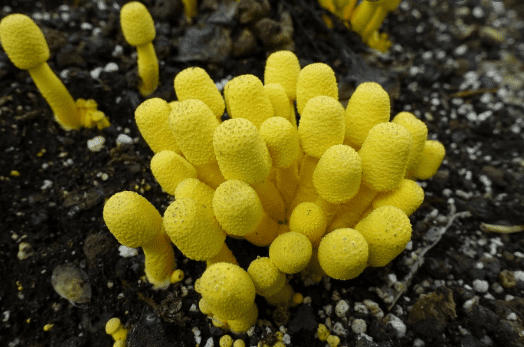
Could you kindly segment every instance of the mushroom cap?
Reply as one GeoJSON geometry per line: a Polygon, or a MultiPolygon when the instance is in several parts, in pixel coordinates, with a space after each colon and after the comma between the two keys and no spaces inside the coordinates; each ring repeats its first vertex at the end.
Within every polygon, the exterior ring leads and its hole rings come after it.
{"type": "Polygon", "coordinates": [[[155,25],[152,17],[145,5],[137,1],[134,1],[127,3],[121,8],[120,15],[121,28],[125,39],[131,46],[139,46],[153,41],[156,35],[155,25]]]}
{"type": "Polygon", "coordinates": [[[169,117],[173,108],[166,101],[160,98],[152,98],[144,101],[135,109],[135,121],[142,136],[154,153],[166,150],[172,151],[180,154],[181,152],[177,144],[175,137],[170,128],[169,123],[169,117]]]}
{"type": "Polygon", "coordinates": [[[337,229],[323,237],[318,248],[318,259],[321,267],[327,275],[335,279],[342,280],[348,280],[356,277],[361,274],[367,265],[368,259],[368,245],[364,237],[358,231],[348,228],[337,229]]]}
{"type": "Polygon", "coordinates": [[[269,151],[272,160],[272,164],[277,168],[285,168],[289,167],[298,160],[300,153],[300,144],[297,130],[288,120],[281,117],[271,117],[262,123],[259,130],[262,137],[269,151]]]}
{"type": "Polygon", "coordinates": [[[434,140],[426,140],[423,151],[420,159],[415,169],[415,177],[423,180],[428,179],[434,176],[438,170],[446,153],[444,145],[438,141],[434,140]]]}
{"type": "Polygon", "coordinates": [[[229,180],[234,179],[242,180],[250,184],[254,184],[263,182],[269,174],[271,167],[271,158],[266,145],[256,126],[249,120],[242,118],[236,118],[225,121],[216,128],[213,138],[213,146],[220,170],[225,178],[229,180]]]}
{"type": "Polygon", "coordinates": [[[247,270],[254,284],[258,294],[264,296],[272,296],[282,289],[286,282],[286,275],[278,269],[268,257],[259,257],[251,262],[247,270]]]}
{"type": "Polygon", "coordinates": [[[289,227],[290,231],[297,232],[305,235],[310,241],[315,248],[317,248],[327,228],[327,219],[321,207],[312,202],[302,202],[296,206],[291,215],[289,221],[289,227]]]}
{"type": "Polygon", "coordinates": [[[106,334],[112,335],[114,333],[122,326],[121,321],[119,318],[115,317],[107,321],[105,327],[106,334]]]}
{"type": "Polygon", "coordinates": [[[187,178],[197,178],[197,171],[195,167],[184,158],[178,154],[172,151],[165,150],[159,152],[154,155],[151,161],[150,166],[153,175],[162,188],[170,195],[175,195],[175,190],[180,182],[187,178]]]}
{"type": "Polygon", "coordinates": [[[216,263],[207,268],[200,279],[200,292],[214,314],[223,319],[237,319],[241,317],[251,309],[254,302],[256,293],[254,284],[247,272],[240,267],[236,265],[228,263],[216,263]]]}
{"type": "Polygon", "coordinates": [[[291,121],[291,117],[294,117],[293,105],[288,98],[285,89],[278,83],[270,83],[264,85],[264,89],[273,107],[275,117],[281,117],[291,121]]]}
{"type": "Polygon", "coordinates": [[[50,55],[50,51],[44,36],[42,32],[35,22],[28,16],[21,14],[11,14],[0,20],[0,39],[2,46],[12,63],[19,69],[28,70],[33,68],[48,60],[50,55]]]}
{"type": "Polygon", "coordinates": [[[338,88],[334,72],[329,65],[322,63],[314,63],[306,66],[301,70],[298,76],[296,88],[296,93],[297,109],[300,115],[302,115],[303,108],[311,98],[322,95],[330,97],[338,101],[338,88]]]}
{"type": "Polygon", "coordinates": [[[412,230],[410,221],[406,214],[399,208],[392,206],[381,206],[374,210],[357,224],[355,228],[367,241],[369,248],[369,252],[368,265],[374,267],[382,267],[386,265],[402,252],[410,239],[412,230]]]}
{"type": "Polygon", "coordinates": [[[200,261],[209,259],[217,255],[223,246],[226,235],[217,223],[216,219],[212,217],[204,207],[191,198],[179,198],[169,205],[164,214],[163,223],[166,233],[173,242],[185,256],[191,259],[200,261]]]}
{"type": "Polygon", "coordinates": [[[253,188],[248,184],[239,180],[227,180],[216,189],[213,198],[213,210],[218,221],[224,230],[229,234],[239,236],[244,236],[253,233],[261,222],[263,218],[263,208],[259,197],[253,188]]]}
{"type": "Polygon", "coordinates": [[[390,99],[388,93],[384,90],[380,84],[373,82],[364,82],[357,86],[348,103],[345,114],[345,137],[346,143],[358,150],[362,145],[370,130],[376,125],[380,123],[388,122],[390,118],[390,99]]]}
{"type": "Polygon", "coordinates": [[[296,86],[300,69],[300,65],[298,59],[294,53],[290,51],[278,51],[269,55],[266,61],[264,76],[264,84],[267,85],[271,83],[279,83],[284,89],[289,100],[296,100],[296,86]]]}
{"type": "Polygon", "coordinates": [[[196,99],[188,99],[175,104],[172,108],[169,118],[169,125],[178,146],[188,161],[196,166],[201,166],[212,162],[216,162],[216,159],[213,147],[213,135],[215,130],[218,126],[219,122],[209,107],[203,101],[196,99]]]}
{"type": "Polygon", "coordinates": [[[225,106],[225,102],[216,85],[204,69],[197,67],[191,67],[183,70],[177,74],[174,80],[174,86],[177,97],[180,102],[189,99],[197,99],[203,101],[212,111],[215,117],[220,118],[224,112],[225,106]]]}
{"type": "Polygon", "coordinates": [[[298,127],[298,133],[301,145],[305,153],[316,158],[320,158],[325,151],[332,146],[343,143],[345,128],[344,124],[345,120],[344,110],[341,104],[335,99],[329,96],[322,95],[312,97],[306,104],[301,113],[300,123],[298,127]]]}
{"type": "Polygon", "coordinates": [[[155,235],[161,232],[162,226],[162,218],[160,214],[152,204],[145,198],[135,192],[129,191],[123,191],[113,195],[106,203],[103,210],[103,217],[106,224],[110,231],[121,244],[132,248],[136,248],[146,244],[153,239],[155,235]]]}
{"type": "Polygon", "coordinates": [[[356,195],[359,189],[362,176],[362,170],[361,159],[357,152],[351,147],[344,145],[334,145],[326,150],[320,159],[313,173],[313,183],[316,190],[321,197],[330,203],[337,204],[346,202],[356,195]]]}
{"type": "Polygon", "coordinates": [[[409,112],[399,112],[394,118],[391,122],[404,126],[410,133],[412,137],[413,141],[412,148],[409,155],[407,165],[407,170],[406,174],[409,177],[413,175],[415,170],[416,166],[420,160],[425,144],[427,138],[428,130],[426,124],[420,120],[413,114],[409,112]]]}
{"type": "Polygon", "coordinates": [[[421,205],[424,199],[424,191],[415,181],[408,179],[403,179],[399,185],[395,189],[388,191],[379,193],[372,203],[373,208],[375,208],[388,205],[398,207],[408,216],[415,212],[421,205]]]}
{"type": "Polygon", "coordinates": [[[280,235],[272,242],[269,251],[269,257],[278,269],[283,272],[289,274],[294,274],[303,270],[308,264],[312,254],[312,245],[308,238],[303,234],[291,231],[290,232],[280,235]]]}

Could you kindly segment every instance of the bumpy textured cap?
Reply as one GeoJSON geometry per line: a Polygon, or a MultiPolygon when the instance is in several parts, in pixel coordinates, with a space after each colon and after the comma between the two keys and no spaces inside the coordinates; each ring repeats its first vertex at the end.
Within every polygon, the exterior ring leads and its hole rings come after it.
{"type": "Polygon", "coordinates": [[[139,46],[153,41],[156,35],[156,32],[154,22],[147,8],[142,3],[135,1],[127,3],[121,8],[120,17],[121,26],[124,37],[129,44],[133,46],[139,46]]]}
{"type": "Polygon", "coordinates": [[[428,179],[434,176],[438,170],[446,153],[445,148],[441,142],[433,140],[426,140],[424,148],[420,160],[415,169],[415,177],[423,180],[428,179]]]}
{"type": "Polygon", "coordinates": [[[199,67],[191,67],[185,69],[178,73],[174,80],[174,86],[177,97],[179,101],[182,101],[190,99],[197,99],[203,101],[211,110],[216,118],[220,118],[224,112],[225,107],[225,103],[217,87],[205,70],[199,67]]]}
{"type": "Polygon", "coordinates": [[[263,216],[263,208],[260,200],[254,189],[248,184],[239,180],[227,180],[216,189],[213,199],[213,208],[216,218],[224,230],[229,234],[238,236],[242,236],[250,234],[255,230],[262,220],[263,216]]]}
{"type": "Polygon", "coordinates": [[[284,88],[289,100],[296,100],[296,86],[300,69],[300,65],[298,59],[294,53],[289,51],[277,51],[268,56],[265,67],[264,76],[264,84],[267,85],[271,83],[279,83],[284,88]]]}
{"type": "Polygon", "coordinates": [[[356,230],[348,228],[337,229],[325,236],[320,243],[318,250],[318,259],[321,267],[327,275],[335,279],[342,280],[347,280],[352,279],[360,275],[367,266],[368,258],[368,245],[364,237],[356,230]]]}
{"type": "Polygon", "coordinates": [[[321,197],[331,203],[336,204],[347,202],[358,192],[362,175],[361,159],[357,152],[351,147],[344,145],[334,145],[326,150],[320,159],[313,173],[313,183],[316,190],[321,197]]]}
{"type": "Polygon", "coordinates": [[[413,114],[409,112],[399,112],[394,118],[391,122],[404,126],[410,133],[412,137],[413,141],[412,148],[409,155],[407,165],[407,169],[406,176],[411,178],[414,174],[415,167],[416,167],[421,157],[427,137],[428,131],[427,126],[413,114]]]}
{"type": "Polygon", "coordinates": [[[284,118],[289,121],[291,121],[291,117],[294,117],[294,110],[292,109],[292,105],[289,100],[284,89],[280,84],[276,83],[264,84],[264,89],[273,107],[275,117],[280,117],[284,118]]]}
{"type": "Polygon", "coordinates": [[[226,235],[222,230],[215,219],[205,209],[202,205],[189,198],[177,198],[166,210],[164,214],[163,222],[166,233],[185,256],[191,259],[200,261],[209,259],[217,255],[223,246],[226,235]]]}
{"type": "Polygon", "coordinates": [[[215,130],[218,126],[219,122],[209,107],[203,101],[196,99],[188,99],[175,104],[172,108],[169,118],[169,123],[171,130],[175,137],[178,146],[188,161],[196,166],[201,166],[212,162],[216,162],[216,159],[213,148],[213,135],[215,130]]]}
{"type": "Polygon", "coordinates": [[[283,288],[286,282],[286,275],[278,269],[268,257],[259,257],[251,262],[247,270],[247,271],[254,283],[257,293],[263,296],[271,296],[275,294],[283,288]]]}
{"type": "Polygon", "coordinates": [[[21,14],[12,14],[3,18],[0,23],[0,40],[3,48],[12,62],[17,68],[25,70],[31,69],[48,60],[50,55],[49,47],[41,30],[32,19],[25,15],[21,14]]]}
{"type": "Polygon", "coordinates": [[[301,70],[298,77],[296,91],[297,99],[297,110],[302,116],[302,110],[310,99],[320,95],[328,96],[338,101],[338,88],[335,75],[332,69],[327,64],[321,63],[314,63],[306,66],[301,70]]]}
{"type": "Polygon", "coordinates": [[[313,247],[317,248],[327,228],[327,219],[321,207],[312,202],[302,202],[296,206],[291,215],[289,221],[289,227],[290,231],[297,232],[305,235],[310,241],[313,247]]]}
{"type": "Polygon", "coordinates": [[[243,316],[248,310],[252,308],[256,294],[254,285],[248,273],[238,266],[228,263],[216,263],[207,268],[200,279],[200,292],[214,314],[223,319],[237,319],[243,316]]]}
{"type": "Polygon", "coordinates": [[[345,128],[344,124],[345,120],[344,110],[341,104],[334,98],[322,95],[316,96],[310,99],[302,110],[298,133],[301,145],[305,153],[316,158],[320,158],[325,151],[333,145],[342,144],[344,137],[345,128]]]}
{"type": "Polygon", "coordinates": [[[372,203],[373,208],[376,208],[388,205],[398,207],[408,216],[415,212],[422,203],[424,199],[424,191],[415,181],[408,179],[403,179],[397,188],[390,191],[379,193],[372,203]]]}
{"type": "Polygon", "coordinates": [[[132,248],[136,248],[149,242],[157,234],[161,232],[162,224],[162,218],[160,214],[152,204],[146,199],[137,193],[130,191],[124,191],[115,194],[105,204],[103,211],[103,217],[106,224],[110,231],[121,244],[132,248]]]}
{"type": "Polygon", "coordinates": [[[274,240],[269,249],[269,257],[278,269],[283,272],[289,274],[294,274],[300,272],[307,266],[312,254],[312,245],[308,238],[303,234],[290,231],[290,232],[280,235],[274,240]]]}
{"type": "Polygon", "coordinates": [[[178,184],[175,190],[175,196],[177,199],[182,198],[191,198],[202,205],[204,208],[209,209],[212,214],[212,203],[214,192],[215,190],[196,178],[186,178],[178,184]]]}
{"type": "Polygon", "coordinates": [[[375,191],[385,191],[393,189],[399,184],[404,177],[406,170],[407,162],[412,144],[412,138],[408,130],[399,124],[389,123],[379,123],[370,130],[367,137],[358,153],[362,161],[362,181],[375,191]]]}
{"type": "Polygon", "coordinates": [[[265,142],[271,157],[273,166],[279,168],[286,168],[292,165],[298,159],[300,152],[300,144],[297,129],[287,120],[281,117],[272,117],[263,122],[260,128],[260,133],[265,142]]]}
{"type": "Polygon", "coordinates": [[[144,139],[155,153],[165,150],[181,153],[174,136],[169,126],[169,118],[172,108],[166,101],[160,98],[152,98],[144,101],[135,109],[135,120],[139,130],[144,139]]]}
{"type": "Polygon", "coordinates": [[[366,217],[355,226],[355,230],[362,234],[368,243],[369,251],[368,265],[374,267],[382,267],[386,265],[402,252],[410,239],[412,230],[409,218],[401,209],[393,206],[381,206],[374,210],[366,217]]]}
{"type": "Polygon", "coordinates": [[[362,145],[368,133],[372,127],[380,123],[388,122],[390,117],[390,101],[388,93],[382,88],[380,84],[373,82],[366,82],[359,85],[351,97],[348,103],[345,116],[345,138],[347,143],[358,150],[362,145]]]}
{"type": "Polygon", "coordinates": [[[245,74],[234,78],[228,82],[224,88],[224,96],[228,113],[231,118],[244,118],[249,120],[258,128],[268,118],[273,117],[274,113],[272,105],[259,78],[253,75],[245,74]]]}
{"type": "Polygon", "coordinates": [[[271,167],[271,158],[268,150],[257,128],[253,123],[246,119],[240,118],[228,120],[219,125],[215,131],[213,139],[214,150],[218,163],[220,169],[225,179],[239,179],[251,184],[261,183],[269,174],[271,167]]]}
{"type": "Polygon", "coordinates": [[[194,166],[181,156],[174,152],[170,151],[162,151],[155,154],[152,159],[150,164],[151,170],[155,178],[160,185],[168,194],[173,195],[179,183],[186,178],[197,178],[197,171],[194,166]]]}

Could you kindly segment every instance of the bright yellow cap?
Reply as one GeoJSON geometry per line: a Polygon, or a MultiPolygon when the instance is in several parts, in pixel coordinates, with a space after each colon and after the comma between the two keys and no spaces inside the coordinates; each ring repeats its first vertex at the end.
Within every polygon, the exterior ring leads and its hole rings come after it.
{"type": "Polygon", "coordinates": [[[172,108],[169,118],[169,125],[178,146],[188,161],[197,167],[203,165],[217,161],[213,149],[213,135],[215,130],[218,126],[219,122],[209,107],[203,101],[196,99],[187,99],[176,104],[172,108]]]}
{"type": "Polygon", "coordinates": [[[412,138],[408,130],[402,126],[398,124],[388,122],[375,125],[369,132],[367,137],[358,153],[362,161],[362,181],[375,191],[385,191],[393,189],[400,183],[404,176],[408,159],[412,144],[412,138]]]}
{"type": "Polygon", "coordinates": [[[169,116],[171,112],[171,107],[165,100],[158,98],[152,98],[146,100],[137,107],[135,111],[135,120],[139,130],[144,139],[155,153],[165,150],[181,153],[174,136],[169,126],[169,116]]]}
{"type": "Polygon", "coordinates": [[[107,321],[105,326],[106,334],[112,335],[114,333],[119,329],[120,329],[122,325],[120,319],[116,317],[114,317],[107,321]]]}
{"type": "Polygon", "coordinates": [[[255,286],[257,294],[261,295],[265,297],[274,295],[275,294],[282,289],[286,282],[286,275],[278,269],[268,257],[259,257],[251,262],[247,270],[255,286]]]}
{"type": "Polygon", "coordinates": [[[199,308],[202,313],[207,315],[212,314],[211,308],[207,302],[206,303],[205,299],[201,298],[199,301],[199,308]]]}
{"type": "Polygon", "coordinates": [[[347,280],[352,279],[360,275],[367,266],[368,258],[368,245],[365,239],[360,233],[353,229],[346,228],[337,229],[323,237],[318,248],[318,258],[320,265],[326,274],[334,279],[343,280],[347,280]]]}
{"type": "Polygon", "coordinates": [[[121,244],[132,248],[136,248],[148,243],[162,230],[162,218],[160,214],[152,204],[146,199],[137,193],[130,191],[124,191],[115,194],[104,204],[103,217],[105,222],[110,231],[121,244]]]}
{"type": "Polygon", "coordinates": [[[180,182],[177,186],[175,190],[175,194],[176,199],[183,198],[191,198],[213,213],[212,206],[213,195],[215,190],[196,178],[186,178],[180,182]]]}
{"type": "Polygon", "coordinates": [[[327,219],[321,207],[312,202],[302,202],[296,206],[291,215],[289,221],[289,227],[290,231],[297,232],[305,235],[310,241],[313,247],[317,248],[327,228],[327,219]]]}
{"type": "Polygon", "coordinates": [[[244,347],[246,346],[244,341],[240,339],[238,339],[234,341],[233,346],[234,347],[244,347]]]}
{"type": "Polygon", "coordinates": [[[224,96],[228,113],[231,118],[244,118],[249,120],[258,128],[268,118],[273,117],[274,113],[272,105],[265,91],[261,81],[255,76],[250,74],[246,74],[234,78],[228,82],[224,88],[224,96]]]}
{"type": "Polygon", "coordinates": [[[325,325],[323,324],[319,324],[317,329],[317,333],[319,340],[324,341],[326,341],[329,335],[329,331],[325,325]]]}
{"type": "Polygon", "coordinates": [[[300,154],[300,144],[297,129],[287,120],[281,117],[272,117],[263,122],[259,130],[262,137],[263,138],[271,156],[273,166],[279,168],[287,168],[297,161],[300,154]]]}
{"type": "Polygon", "coordinates": [[[267,85],[273,83],[278,83],[284,88],[289,100],[296,100],[296,87],[298,76],[300,72],[300,65],[298,59],[294,53],[289,51],[278,51],[269,55],[266,61],[264,76],[264,83],[267,85]]]}
{"type": "Polygon", "coordinates": [[[380,123],[388,122],[390,118],[390,99],[388,93],[382,88],[380,84],[373,82],[365,82],[360,84],[352,95],[348,103],[345,114],[345,139],[347,144],[358,150],[362,145],[371,128],[380,123]]]}
{"type": "Polygon", "coordinates": [[[325,151],[331,146],[343,143],[345,127],[344,126],[345,119],[343,106],[337,100],[328,96],[323,95],[311,97],[301,112],[301,117],[298,132],[300,143],[305,153],[316,158],[320,158],[325,151]]]}
{"type": "Polygon", "coordinates": [[[167,151],[161,151],[155,154],[152,159],[150,164],[151,170],[155,178],[160,185],[168,194],[173,195],[179,183],[186,178],[197,178],[197,172],[194,166],[181,156],[174,152],[165,150],[167,151]]]}
{"type": "Polygon", "coordinates": [[[297,109],[300,115],[302,116],[302,110],[311,98],[322,95],[324,96],[328,96],[338,101],[338,88],[335,75],[332,69],[327,64],[321,63],[315,63],[305,66],[299,73],[297,81],[296,93],[297,109]]]}
{"type": "Polygon", "coordinates": [[[283,272],[289,274],[294,274],[299,272],[307,266],[312,254],[312,245],[308,238],[303,234],[291,231],[290,232],[280,235],[274,240],[269,249],[269,257],[278,269],[283,272]]]}
{"type": "Polygon", "coordinates": [[[245,314],[238,318],[233,320],[227,320],[227,324],[233,333],[239,334],[247,332],[256,322],[258,317],[258,309],[254,301],[251,307],[245,314]]]}
{"type": "Polygon", "coordinates": [[[247,119],[239,118],[228,120],[219,125],[215,131],[213,139],[213,144],[215,153],[220,169],[225,179],[235,179],[242,180],[250,184],[262,183],[269,174],[271,167],[271,157],[262,137],[254,124],[247,119]]]}
{"type": "Polygon", "coordinates": [[[417,165],[420,160],[424,147],[426,140],[428,132],[427,126],[413,114],[408,112],[401,112],[396,115],[392,121],[392,123],[396,123],[401,125],[405,127],[410,133],[412,137],[413,141],[412,148],[410,152],[407,164],[406,175],[408,178],[412,178],[414,175],[414,171],[417,165]]]}
{"type": "Polygon", "coordinates": [[[213,199],[213,210],[218,221],[224,230],[229,234],[239,236],[250,234],[255,230],[262,220],[263,216],[263,208],[260,200],[254,189],[248,184],[239,180],[227,180],[218,187],[215,191],[213,199]]]}
{"type": "Polygon", "coordinates": [[[294,117],[294,111],[285,91],[285,90],[280,84],[276,83],[272,83],[264,85],[264,89],[273,107],[275,117],[281,117],[291,122],[291,117],[294,117]]]}
{"type": "Polygon", "coordinates": [[[381,206],[374,210],[366,217],[355,226],[355,230],[362,234],[368,243],[369,251],[368,265],[372,267],[382,267],[386,265],[402,252],[409,241],[411,237],[411,227],[410,220],[402,210],[393,206],[381,206]]]}
{"type": "Polygon", "coordinates": [[[445,148],[441,142],[433,140],[426,140],[423,151],[420,160],[415,169],[415,177],[423,180],[428,179],[434,176],[438,170],[446,153],[445,148]]]}
{"type": "Polygon", "coordinates": [[[191,67],[185,69],[178,73],[174,80],[174,86],[177,97],[180,102],[189,99],[197,99],[203,101],[211,110],[216,118],[220,119],[224,112],[225,107],[225,103],[216,85],[204,69],[197,67],[191,67]]]}
{"type": "Polygon", "coordinates": [[[42,32],[33,20],[27,16],[22,14],[12,14],[3,18],[0,22],[0,39],[2,46],[12,63],[19,69],[28,70],[34,68],[49,59],[50,53],[48,45],[42,32]]]}
{"type": "Polygon", "coordinates": [[[156,35],[156,32],[154,22],[150,14],[145,5],[136,1],[128,2],[121,8],[120,15],[121,28],[125,39],[131,46],[139,46],[153,41],[156,35]]]}
{"type": "Polygon", "coordinates": [[[399,185],[394,190],[379,193],[372,203],[373,208],[375,209],[379,207],[388,205],[398,207],[408,216],[415,212],[422,203],[424,199],[424,191],[415,181],[408,179],[403,179],[399,185]]]}
{"type": "Polygon", "coordinates": [[[248,273],[239,266],[228,263],[216,263],[207,268],[200,279],[200,289],[202,296],[210,307],[213,313],[222,319],[238,319],[248,312],[252,307],[256,294],[254,285],[248,273]]]}
{"type": "Polygon", "coordinates": [[[225,335],[221,337],[219,341],[219,346],[222,347],[231,347],[233,344],[233,340],[231,336],[229,335],[225,335]]]}
{"type": "Polygon", "coordinates": [[[206,260],[217,255],[221,249],[224,243],[226,235],[217,223],[216,219],[212,218],[202,205],[189,198],[179,198],[169,205],[164,214],[163,223],[166,233],[174,243],[186,257],[195,260],[206,260]]]}
{"type": "Polygon", "coordinates": [[[351,147],[342,144],[332,146],[326,150],[320,159],[313,173],[313,183],[316,190],[321,197],[327,201],[334,204],[339,204],[349,201],[358,192],[362,175],[362,170],[361,159],[357,152],[351,147]]]}

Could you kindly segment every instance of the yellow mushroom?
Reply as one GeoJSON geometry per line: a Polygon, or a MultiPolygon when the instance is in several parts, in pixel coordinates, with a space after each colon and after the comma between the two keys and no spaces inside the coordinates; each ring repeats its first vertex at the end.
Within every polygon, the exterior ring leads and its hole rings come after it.
{"type": "Polygon", "coordinates": [[[400,125],[395,123],[379,123],[370,130],[361,148],[358,153],[362,161],[362,181],[375,191],[385,191],[393,189],[401,182],[404,177],[409,156],[412,144],[412,139],[411,135],[407,129],[400,125]]]}
{"type": "Polygon", "coordinates": [[[166,233],[173,242],[185,256],[191,259],[203,261],[215,257],[221,250],[225,241],[226,235],[217,222],[202,205],[190,198],[179,198],[169,205],[164,214],[163,223],[166,233]]]}
{"type": "Polygon", "coordinates": [[[278,269],[268,257],[259,257],[251,262],[247,270],[255,286],[257,294],[266,297],[272,296],[281,290],[284,286],[286,282],[286,275],[278,269]]]}
{"type": "Polygon", "coordinates": [[[427,126],[413,114],[408,112],[399,112],[391,122],[404,126],[410,133],[413,140],[412,148],[409,155],[405,176],[408,178],[414,178],[414,172],[417,165],[421,158],[422,152],[423,152],[428,133],[427,126]]]}
{"type": "Polygon", "coordinates": [[[358,231],[348,228],[337,229],[322,238],[318,250],[318,260],[322,268],[328,276],[340,280],[347,280],[352,279],[360,275],[367,266],[368,258],[368,244],[363,236],[358,231]]]}
{"type": "Polygon", "coordinates": [[[240,318],[251,310],[254,303],[256,293],[254,285],[248,273],[238,266],[228,263],[216,263],[207,268],[200,279],[200,292],[213,313],[222,319],[231,320],[240,318]]]}
{"type": "Polygon", "coordinates": [[[168,240],[162,226],[162,218],[160,214],[152,204],[139,194],[129,191],[123,191],[112,196],[106,203],[103,210],[103,217],[106,224],[110,231],[121,244],[133,248],[142,247],[145,257],[145,270],[147,278],[154,286],[154,289],[166,289],[170,283],[170,277],[176,266],[173,249],[168,240]]]}
{"type": "Polygon", "coordinates": [[[373,82],[365,82],[360,84],[352,95],[347,106],[345,116],[345,141],[344,143],[358,150],[362,145],[370,130],[377,124],[388,122],[390,118],[390,101],[388,93],[382,88],[380,84],[373,82]]]}
{"type": "Polygon", "coordinates": [[[309,239],[312,244],[313,248],[317,248],[327,228],[327,219],[321,207],[312,202],[302,202],[295,207],[289,219],[289,227],[290,231],[304,234],[309,239]]]}
{"type": "Polygon", "coordinates": [[[224,88],[224,95],[228,114],[232,118],[244,118],[252,122],[258,128],[267,119],[274,116],[273,106],[266,93],[262,83],[258,77],[250,74],[245,74],[234,78],[228,82],[224,88]]]}
{"type": "Polygon", "coordinates": [[[197,178],[197,171],[194,166],[181,156],[172,151],[164,150],[166,151],[161,151],[155,154],[152,159],[150,165],[153,175],[162,188],[170,195],[174,195],[177,187],[180,182],[187,178],[197,178]]]}
{"type": "Polygon", "coordinates": [[[226,320],[227,324],[231,331],[237,334],[245,333],[256,323],[258,316],[258,310],[257,305],[253,302],[252,306],[240,317],[236,319],[230,320],[226,320]]]}
{"type": "Polygon", "coordinates": [[[296,98],[296,87],[298,78],[300,71],[300,67],[298,59],[294,53],[290,51],[277,51],[269,55],[266,61],[264,73],[264,83],[267,85],[273,83],[278,83],[283,87],[290,101],[294,101],[296,98]]]}
{"type": "Polygon", "coordinates": [[[414,172],[415,178],[424,180],[428,179],[434,176],[438,170],[446,153],[445,148],[441,142],[433,140],[427,140],[424,145],[423,151],[421,155],[421,158],[417,164],[414,172]]]}
{"type": "Polygon", "coordinates": [[[312,245],[308,238],[303,234],[291,231],[290,232],[280,235],[274,240],[269,249],[269,257],[278,269],[283,272],[289,274],[294,274],[303,270],[309,262],[312,254],[312,245]]]}
{"type": "Polygon", "coordinates": [[[292,124],[294,123],[296,129],[296,122],[294,119],[294,114],[293,105],[288,98],[285,90],[280,84],[276,83],[270,83],[264,85],[264,89],[272,105],[274,112],[274,117],[281,117],[287,120],[292,124]]]}
{"type": "Polygon", "coordinates": [[[223,115],[225,107],[225,103],[216,85],[204,69],[197,67],[191,67],[185,69],[178,73],[174,80],[174,87],[178,100],[183,101],[190,99],[197,99],[203,101],[211,110],[216,118],[219,119],[223,115]]]}
{"type": "Polygon", "coordinates": [[[139,86],[139,90],[142,96],[147,96],[154,92],[158,86],[159,76],[159,70],[157,56],[152,42],[155,38],[156,34],[155,25],[153,20],[147,8],[141,3],[137,1],[132,1],[122,6],[120,13],[121,28],[125,39],[130,45],[136,47],[138,56],[138,73],[141,79],[141,83],[139,86]]]}
{"type": "Polygon", "coordinates": [[[112,336],[115,342],[120,341],[125,341],[127,337],[128,329],[124,328],[122,324],[120,319],[116,317],[110,319],[106,322],[105,329],[105,330],[107,334],[112,336]]]}
{"type": "Polygon", "coordinates": [[[173,133],[171,132],[169,124],[169,118],[172,108],[166,101],[160,98],[151,98],[141,103],[135,110],[135,121],[142,136],[153,152],[157,153],[164,150],[168,150],[180,154],[182,154],[177,144],[173,133]]]}
{"type": "Polygon", "coordinates": [[[411,237],[411,224],[409,219],[405,213],[399,208],[392,206],[382,206],[375,209],[354,227],[367,241],[369,248],[369,252],[368,265],[372,267],[382,267],[386,265],[402,252],[409,241],[411,237]]]}
{"type": "Polygon", "coordinates": [[[395,189],[388,191],[379,193],[373,201],[372,205],[375,210],[377,207],[388,205],[400,208],[408,217],[418,209],[424,200],[424,191],[415,181],[407,179],[403,179],[399,185],[395,189]]]}
{"type": "Polygon", "coordinates": [[[305,66],[299,73],[296,86],[296,93],[297,109],[301,117],[303,109],[310,99],[321,95],[330,97],[338,101],[338,88],[335,75],[332,69],[327,64],[321,63],[315,63],[305,66]]]}

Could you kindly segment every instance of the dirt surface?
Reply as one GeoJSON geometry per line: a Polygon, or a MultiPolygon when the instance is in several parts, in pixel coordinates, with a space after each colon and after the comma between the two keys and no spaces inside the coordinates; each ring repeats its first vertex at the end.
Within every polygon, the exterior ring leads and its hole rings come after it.
{"type": "MultiPolygon", "coordinates": [[[[302,67],[313,62],[327,62],[336,72],[341,101],[347,100],[358,83],[370,80],[380,82],[392,97],[392,114],[410,110],[427,124],[430,138],[443,142],[448,153],[436,177],[422,183],[426,196],[423,205],[411,217],[413,236],[408,248],[385,268],[368,268],[356,279],[348,281],[328,280],[306,287],[297,276],[289,280],[295,291],[302,293],[307,302],[286,312],[273,309],[258,296],[259,322],[251,332],[236,337],[255,347],[260,341],[272,347],[280,330],[287,346],[324,346],[315,333],[320,322],[340,338],[340,346],[524,346],[524,240],[521,233],[504,234],[482,231],[479,224],[524,225],[524,67],[524,34],[523,7],[518,1],[405,1],[389,16],[380,30],[389,34],[393,45],[387,54],[374,53],[336,19],[332,31],[321,20],[322,9],[315,2],[303,0],[270,1],[269,17],[282,30],[277,38],[259,31],[255,47],[239,40],[243,28],[250,27],[212,1],[203,1],[195,25],[185,22],[180,2],[145,1],[157,24],[156,50],[160,63],[160,86],[152,96],[174,101],[173,77],[188,66],[202,66],[216,82],[250,72],[262,79],[266,56],[273,50],[285,47],[295,50],[302,67]],[[210,16],[220,13],[218,24],[210,24],[210,16]],[[363,334],[358,329],[364,321],[367,326],[363,334]]],[[[214,346],[224,333],[197,310],[199,295],[192,286],[206,268],[204,263],[187,260],[175,249],[178,265],[186,274],[186,279],[164,291],[154,291],[144,278],[144,258],[141,250],[135,257],[120,257],[117,243],[101,219],[104,201],[120,190],[135,190],[148,199],[162,214],[171,201],[155,181],[148,166],[153,153],[141,137],[134,121],[134,109],[145,99],[138,94],[135,49],[124,41],[119,24],[119,10],[125,1],[6,1],[1,2],[0,17],[16,12],[30,15],[44,32],[51,49],[50,67],[59,75],[74,98],[93,98],[113,125],[101,131],[89,129],[66,132],[53,120],[53,114],[26,71],[19,71],[0,50],[0,280],[0,346],[59,346],[63,347],[110,346],[113,342],[103,327],[109,318],[118,317],[129,327],[128,346],[196,346],[214,346]],[[56,270],[71,271],[67,276],[54,275],[54,283],[75,278],[80,289],[61,293],[79,303],[72,304],[53,289],[52,278],[56,270]],[[99,135],[105,139],[104,147],[96,153],[86,143],[99,135]],[[124,143],[117,144],[117,137],[124,135],[124,143]]],[[[229,239],[228,244],[244,268],[258,255],[267,255],[267,250],[229,239]]]]}

